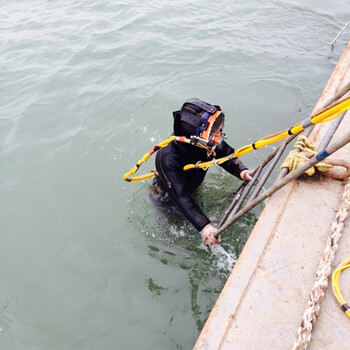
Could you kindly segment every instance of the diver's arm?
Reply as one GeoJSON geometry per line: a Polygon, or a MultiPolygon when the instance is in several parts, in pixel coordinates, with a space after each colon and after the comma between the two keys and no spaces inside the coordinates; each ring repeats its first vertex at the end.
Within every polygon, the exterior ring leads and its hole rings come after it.
{"type": "MultiPolygon", "coordinates": [[[[244,175],[243,176],[246,174],[242,172],[249,169],[243,164],[239,158],[234,158],[221,164],[219,165],[231,174],[239,178],[240,179],[246,179],[240,175],[244,175]]],[[[234,149],[230,146],[224,141],[221,148],[219,150],[218,146],[215,150],[216,154],[216,158],[221,158],[229,155],[234,153],[234,149]]]]}
{"type": "Polygon", "coordinates": [[[192,197],[191,193],[194,189],[189,187],[195,184],[189,184],[186,180],[186,174],[183,170],[183,160],[181,156],[175,152],[171,152],[171,147],[165,149],[161,149],[157,155],[156,160],[156,167],[159,175],[159,179],[161,182],[163,187],[173,201],[198,231],[201,231],[210,221],[199,206],[192,197]]]}
{"type": "Polygon", "coordinates": [[[185,216],[199,232],[206,226],[210,223],[210,221],[192,197],[189,195],[182,194],[180,197],[173,197],[169,191],[170,198],[171,197],[175,203],[183,213],[185,216]]]}

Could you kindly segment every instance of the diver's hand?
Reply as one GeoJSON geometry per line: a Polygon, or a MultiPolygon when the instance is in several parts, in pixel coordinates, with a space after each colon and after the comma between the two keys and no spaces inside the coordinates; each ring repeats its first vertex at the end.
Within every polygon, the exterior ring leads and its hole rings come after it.
{"type": "Polygon", "coordinates": [[[201,232],[202,238],[203,243],[208,246],[221,243],[221,236],[217,236],[219,237],[217,238],[213,235],[219,230],[210,224],[207,224],[202,230],[201,232]]]}
{"type": "Polygon", "coordinates": [[[252,176],[253,170],[246,169],[246,170],[241,171],[240,176],[242,180],[246,180],[250,181],[252,180],[252,176]]]}

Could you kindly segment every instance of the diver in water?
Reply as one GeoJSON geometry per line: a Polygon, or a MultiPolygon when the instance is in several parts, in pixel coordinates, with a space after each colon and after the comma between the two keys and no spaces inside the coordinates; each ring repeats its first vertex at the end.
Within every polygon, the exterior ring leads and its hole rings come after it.
{"type": "MultiPolygon", "coordinates": [[[[209,104],[194,97],[185,102],[180,111],[173,112],[174,121],[173,132],[174,136],[183,136],[193,139],[197,146],[174,141],[157,152],[156,161],[157,176],[155,177],[151,186],[151,198],[159,203],[174,202],[186,217],[202,235],[203,244],[210,245],[220,243],[220,236],[218,241],[214,235],[217,231],[208,218],[191,196],[204,180],[207,171],[200,169],[184,171],[183,167],[188,164],[193,164],[227,156],[234,153],[234,149],[224,141],[225,134],[223,133],[224,119],[224,114],[219,106],[209,104]]],[[[243,180],[252,180],[251,172],[237,157],[219,165],[233,175],[243,180]]]]}

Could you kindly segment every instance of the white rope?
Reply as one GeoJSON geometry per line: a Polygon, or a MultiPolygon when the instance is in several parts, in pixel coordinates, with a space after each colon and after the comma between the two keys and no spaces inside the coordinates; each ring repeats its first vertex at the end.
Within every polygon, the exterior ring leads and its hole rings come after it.
{"type": "Polygon", "coordinates": [[[307,307],[304,313],[301,325],[298,330],[296,338],[293,346],[293,350],[305,350],[309,346],[311,339],[311,333],[312,331],[320,311],[320,304],[323,298],[328,285],[328,278],[331,272],[331,268],[338,246],[338,242],[341,237],[344,224],[348,216],[348,212],[350,208],[350,179],[349,177],[344,187],[344,190],[336,216],[331,226],[331,230],[323,256],[321,259],[316,275],[316,279],[308,301],[307,307]]]}
{"type": "Polygon", "coordinates": [[[341,30],[337,35],[330,45],[333,47],[333,45],[334,45],[336,41],[344,31],[350,23],[350,19],[347,23],[341,30]]]}

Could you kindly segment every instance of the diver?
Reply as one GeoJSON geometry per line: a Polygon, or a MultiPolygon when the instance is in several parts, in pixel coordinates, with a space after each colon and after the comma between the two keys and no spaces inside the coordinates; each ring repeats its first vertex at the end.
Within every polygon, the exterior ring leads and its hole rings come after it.
{"type": "MultiPolygon", "coordinates": [[[[173,135],[189,138],[193,141],[193,145],[175,141],[170,143],[167,147],[160,149],[157,153],[155,164],[156,164],[157,175],[154,179],[150,189],[151,198],[159,203],[173,202],[200,233],[204,244],[211,245],[220,243],[221,237],[216,238],[214,234],[219,230],[213,226],[208,218],[193,198],[192,195],[205,179],[206,171],[199,169],[184,171],[183,167],[188,164],[208,161],[217,158],[228,156],[234,153],[234,149],[224,141],[225,135],[223,131],[225,117],[219,105],[210,104],[195,98],[191,98],[184,103],[181,110],[173,112],[174,121],[173,128],[173,135]]],[[[233,158],[219,166],[240,179],[251,181],[251,171],[237,158],[233,158]]]]}

